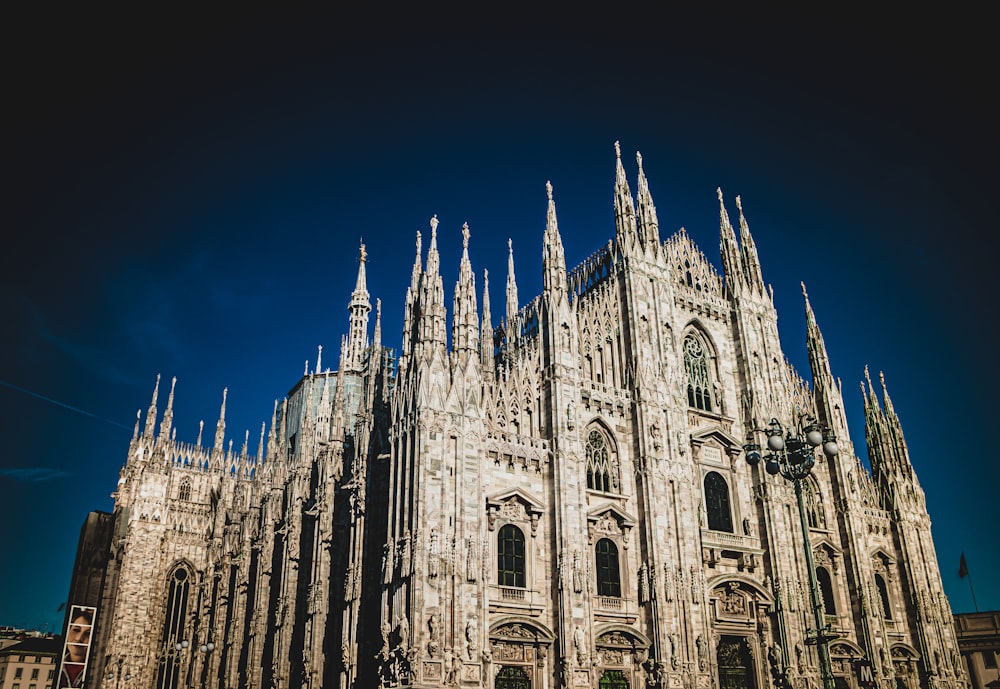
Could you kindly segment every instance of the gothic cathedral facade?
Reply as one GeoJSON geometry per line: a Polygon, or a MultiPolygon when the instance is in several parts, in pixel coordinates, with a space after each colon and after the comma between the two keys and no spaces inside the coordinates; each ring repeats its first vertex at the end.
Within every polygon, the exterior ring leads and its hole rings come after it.
{"type": "Polygon", "coordinates": [[[482,686],[499,689],[699,687],[764,689],[822,687],[815,621],[822,618],[836,687],[963,688],[967,683],[937,563],[924,499],[888,392],[862,382],[870,472],[858,459],[849,436],[840,384],[831,371],[824,342],[804,289],[811,387],[787,362],[777,333],[777,316],[742,207],[734,229],[720,190],[721,275],[683,229],[663,241],[639,155],[635,201],[619,153],[614,188],[615,238],[568,271],[550,185],[543,243],[543,293],[520,304],[510,246],[505,312],[494,328],[487,274],[478,307],[467,226],[450,315],[446,308],[434,217],[425,258],[419,232],[399,351],[383,347],[378,300],[371,332],[364,246],[337,369],[308,368],[262,429],[256,452],[225,439],[225,393],[213,442],[181,442],[172,425],[174,386],[160,415],[156,391],[141,429],[139,420],[117,485],[107,562],[97,608],[87,687],[118,688],[126,671],[134,687],[263,689],[482,686]],[[841,453],[818,461],[803,485],[804,516],[801,520],[792,483],[745,461],[744,445],[774,417],[790,428],[805,413],[836,435],[841,453]],[[813,609],[802,526],[812,549],[819,610],[813,609]]]}

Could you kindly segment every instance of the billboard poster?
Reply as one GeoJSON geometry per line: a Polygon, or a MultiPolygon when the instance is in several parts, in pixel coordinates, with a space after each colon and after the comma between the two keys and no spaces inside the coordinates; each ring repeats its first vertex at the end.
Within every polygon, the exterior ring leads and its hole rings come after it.
{"type": "Polygon", "coordinates": [[[75,689],[83,686],[85,679],[94,622],[96,615],[96,607],[73,605],[68,619],[58,685],[58,689],[75,689]]]}

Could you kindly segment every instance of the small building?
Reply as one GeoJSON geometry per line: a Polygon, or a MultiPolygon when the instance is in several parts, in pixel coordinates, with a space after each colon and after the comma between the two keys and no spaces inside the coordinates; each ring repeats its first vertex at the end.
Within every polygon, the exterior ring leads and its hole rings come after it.
{"type": "Polygon", "coordinates": [[[1000,611],[954,614],[955,629],[960,650],[967,666],[972,685],[976,689],[1000,689],[1000,668],[998,668],[998,657],[1000,657],[1000,611]]]}
{"type": "Polygon", "coordinates": [[[58,654],[62,647],[62,638],[57,636],[27,637],[0,650],[0,689],[54,689],[58,654]]]}

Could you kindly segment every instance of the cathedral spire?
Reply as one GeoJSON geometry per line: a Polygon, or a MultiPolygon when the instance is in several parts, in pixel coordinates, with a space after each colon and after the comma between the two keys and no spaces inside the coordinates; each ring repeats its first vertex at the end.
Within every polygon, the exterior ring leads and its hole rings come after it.
{"type": "Polygon", "coordinates": [[[440,274],[440,258],[437,246],[437,229],[439,222],[435,214],[430,220],[431,232],[431,238],[428,250],[425,271],[421,278],[421,285],[418,297],[419,302],[417,307],[420,319],[419,332],[419,340],[426,342],[432,342],[440,348],[444,348],[446,336],[446,317],[442,278],[440,274]]]}
{"type": "Polygon", "coordinates": [[[436,232],[439,222],[435,213],[430,220],[431,232],[431,237],[427,257],[426,268],[425,272],[429,275],[438,275],[440,267],[440,259],[437,244],[437,236],[436,232]]]}
{"type": "MultiPolygon", "coordinates": [[[[371,310],[369,295],[366,285],[366,274],[365,267],[367,255],[365,245],[361,242],[359,254],[359,266],[356,284],[349,307],[350,313],[347,358],[348,365],[355,369],[360,366],[366,349],[368,345],[367,334],[368,316],[371,310]]],[[[317,374],[319,371],[319,363],[317,363],[317,374]]]]}
{"type": "Polygon", "coordinates": [[[484,268],[483,305],[480,334],[480,360],[485,370],[492,370],[493,366],[493,329],[491,320],[491,316],[489,292],[488,270],[484,268]]]}
{"type": "Polygon", "coordinates": [[[723,197],[723,193],[720,186],[717,190],[720,207],[720,250],[727,290],[734,296],[739,295],[743,289],[743,275],[742,262],[735,233],[730,221],[723,197]]]}
{"type": "Polygon", "coordinates": [[[508,237],[508,269],[506,287],[506,327],[509,328],[513,327],[513,323],[519,307],[517,286],[515,276],[513,251],[512,246],[512,240],[508,237]]]}
{"type": "Polygon", "coordinates": [[[478,333],[479,325],[477,299],[475,288],[475,279],[468,253],[470,233],[468,223],[464,223],[462,228],[463,248],[458,279],[455,286],[452,317],[452,349],[464,360],[478,351],[478,333]]]}
{"type": "Polygon", "coordinates": [[[406,370],[416,333],[419,309],[418,301],[420,284],[422,273],[422,264],[421,231],[416,231],[416,255],[411,275],[411,282],[405,294],[403,334],[399,360],[399,369],[400,373],[406,370]]]}
{"type": "Polygon", "coordinates": [[[156,405],[157,403],[160,379],[160,374],[157,374],[156,381],[152,395],[152,400],[147,412],[146,421],[144,429],[144,436],[148,438],[152,438],[156,421],[157,413],[156,405]]]}
{"type": "Polygon", "coordinates": [[[376,317],[373,336],[373,347],[377,354],[381,347],[382,336],[381,331],[381,300],[376,297],[376,317]]]}
{"type": "Polygon", "coordinates": [[[172,424],[174,395],[177,378],[173,376],[172,380],[166,408],[162,420],[159,435],[160,439],[165,440],[170,439],[172,424]]]}
{"type": "Polygon", "coordinates": [[[546,190],[548,201],[546,227],[544,238],[543,257],[543,288],[547,291],[555,291],[565,294],[567,285],[567,275],[565,257],[557,220],[555,203],[553,197],[553,189],[550,182],[546,182],[546,190]]]}
{"type": "Polygon", "coordinates": [[[224,449],[225,423],[226,404],[228,388],[224,388],[222,402],[220,410],[220,414],[217,425],[214,442],[213,453],[222,453],[224,449]]]}
{"type": "Polygon", "coordinates": [[[843,401],[840,387],[832,374],[829,358],[823,337],[818,325],[804,282],[801,285],[805,309],[806,321],[806,344],[813,381],[814,397],[820,422],[831,428],[841,442],[845,444],[849,441],[849,431],[843,411],[843,401]]]}
{"type": "Polygon", "coordinates": [[[660,244],[660,237],[658,229],[658,220],[655,207],[648,186],[648,182],[643,170],[641,153],[637,151],[636,158],[638,169],[637,192],[636,201],[638,209],[638,225],[640,238],[648,252],[655,252],[659,250],[660,244]]]}
{"type": "Polygon", "coordinates": [[[736,196],[736,204],[739,212],[740,240],[744,272],[748,287],[762,295],[766,293],[758,253],[747,222],[743,210],[740,196],[736,196]]]}
{"type": "Polygon", "coordinates": [[[263,463],[264,459],[265,436],[266,428],[266,423],[262,421],[261,427],[258,446],[255,463],[259,465],[263,463]]]}
{"type": "Polygon", "coordinates": [[[616,156],[616,179],[614,189],[614,212],[619,250],[627,252],[636,238],[636,225],[635,210],[630,190],[621,159],[620,143],[616,141],[614,145],[616,156]]]}

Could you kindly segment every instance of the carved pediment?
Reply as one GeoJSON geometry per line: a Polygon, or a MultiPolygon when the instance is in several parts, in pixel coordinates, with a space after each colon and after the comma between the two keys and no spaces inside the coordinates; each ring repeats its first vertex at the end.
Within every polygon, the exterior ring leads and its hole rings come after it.
{"type": "Polygon", "coordinates": [[[709,448],[715,448],[731,459],[742,452],[742,443],[734,436],[721,426],[715,424],[700,428],[690,436],[692,447],[699,451],[709,448]]]}
{"type": "Polygon", "coordinates": [[[544,505],[536,498],[526,491],[519,488],[514,488],[487,497],[486,504],[488,523],[488,528],[493,532],[498,516],[513,521],[527,521],[531,523],[532,536],[536,534],[538,521],[544,512],[544,505]]]}
{"type": "Polygon", "coordinates": [[[628,532],[635,526],[636,520],[616,505],[611,503],[606,503],[589,510],[587,516],[589,541],[593,542],[595,534],[606,534],[623,537],[627,546],[628,532]]]}
{"type": "Polygon", "coordinates": [[[882,548],[877,548],[872,554],[872,559],[873,569],[877,572],[883,572],[891,574],[893,565],[896,565],[896,559],[893,557],[882,548]]]}

